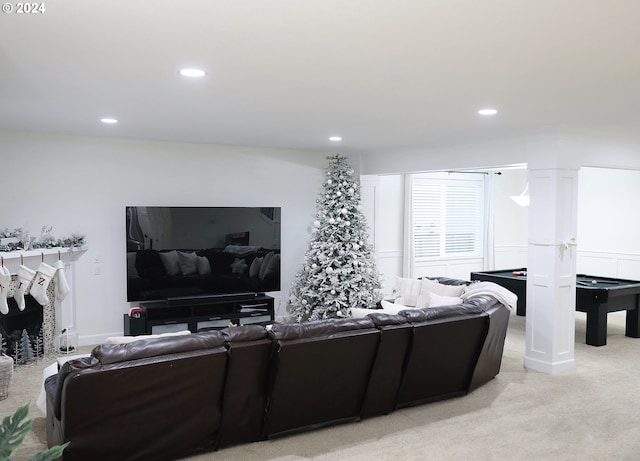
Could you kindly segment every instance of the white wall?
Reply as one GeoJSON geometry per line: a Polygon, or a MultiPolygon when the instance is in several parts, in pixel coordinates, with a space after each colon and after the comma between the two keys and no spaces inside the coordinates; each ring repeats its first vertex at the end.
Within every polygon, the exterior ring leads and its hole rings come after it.
{"type": "Polygon", "coordinates": [[[382,290],[385,295],[391,294],[395,285],[395,278],[403,274],[403,244],[404,238],[403,234],[404,206],[404,175],[364,175],[360,177],[361,185],[361,198],[363,206],[363,213],[366,217],[369,228],[370,239],[375,248],[377,267],[382,279],[382,290]]]}
{"type": "MultiPolygon", "coordinates": [[[[580,165],[578,205],[578,250],[577,271],[583,273],[640,280],[640,238],[637,231],[640,227],[640,215],[634,212],[637,198],[640,194],[640,147],[610,140],[556,137],[552,136],[520,141],[515,140],[481,145],[441,149],[407,150],[393,153],[385,152],[362,155],[362,172],[370,178],[385,178],[387,174],[462,169],[497,168],[526,162],[540,155],[557,155],[560,167],[567,144],[574,151],[580,165]]],[[[494,177],[493,189],[494,237],[494,268],[526,267],[528,236],[528,209],[518,206],[507,197],[521,193],[527,182],[527,170],[504,169],[502,175],[494,177]]],[[[402,207],[400,188],[397,183],[394,188],[389,189],[386,196],[400,200],[397,204],[375,204],[376,216],[393,213],[402,207]]],[[[461,261],[462,269],[448,266],[434,266],[432,271],[441,272],[427,275],[443,275],[466,271],[465,261],[461,261]]],[[[392,280],[395,275],[402,275],[401,254],[396,254],[395,265],[386,264],[397,273],[385,273],[385,280],[392,280]]],[[[394,243],[395,250],[402,252],[402,244],[394,243]]],[[[376,235],[379,231],[380,220],[376,218],[376,235]]],[[[384,265],[377,247],[379,264],[384,265]]],[[[392,220],[382,224],[387,229],[392,220]]],[[[399,226],[402,221],[396,217],[395,221],[399,226]]]]}
{"type": "Polygon", "coordinates": [[[556,131],[545,135],[517,138],[467,145],[405,149],[365,153],[362,157],[360,174],[366,175],[456,170],[461,169],[475,169],[498,168],[512,165],[531,164],[542,158],[555,160],[558,168],[562,168],[566,158],[571,155],[571,161],[575,160],[582,166],[640,170],[640,141],[625,141],[608,138],[556,131]]]}
{"type": "Polygon", "coordinates": [[[527,159],[527,146],[524,139],[511,139],[497,142],[438,148],[430,148],[403,150],[368,153],[362,157],[362,168],[361,173],[366,175],[439,171],[463,169],[479,169],[526,163],[527,159]]]}
{"type": "Polygon", "coordinates": [[[53,225],[53,236],[61,237],[80,232],[86,236],[88,251],[78,260],[76,284],[77,296],[77,329],[81,344],[95,344],[110,335],[123,334],[123,315],[131,306],[126,302],[125,271],[125,205],[256,206],[282,206],[282,305],[277,314],[282,315],[292,280],[300,265],[309,240],[309,226],[315,214],[315,201],[320,190],[326,161],[325,153],[178,143],[9,132],[0,132],[0,154],[5,198],[0,203],[0,228],[26,228],[35,236],[43,225],[53,225]]]}
{"type": "Polygon", "coordinates": [[[577,272],[582,273],[640,280],[640,216],[637,199],[640,195],[640,171],[598,168],[582,168],[579,173],[578,226],[578,249],[577,272]]]}
{"type": "Polygon", "coordinates": [[[520,195],[524,190],[527,184],[527,177],[528,171],[524,169],[514,170],[506,169],[501,171],[502,175],[494,175],[493,180],[492,201],[493,223],[493,269],[526,267],[527,263],[528,231],[528,208],[519,206],[508,197],[515,195],[520,195]]]}
{"type": "MultiPolygon", "coordinates": [[[[637,207],[637,199],[640,195],[640,171],[633,169],[620,169],[583,167],[579,170],[578,193],[578,202],[577,269],[578,273],[640,280],[640,214],[633,212],[637,207]]],[[[523,189],[526,183],[526,170],[507,171],[494,183],[495,241],[495,269],[526,267],[528,209],[516,206],[507,196],[523,189]]]]}

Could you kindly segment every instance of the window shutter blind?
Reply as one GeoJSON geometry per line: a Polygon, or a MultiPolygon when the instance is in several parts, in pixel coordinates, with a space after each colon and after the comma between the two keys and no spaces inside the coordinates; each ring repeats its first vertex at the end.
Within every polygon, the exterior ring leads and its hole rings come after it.
{"type": "Polygon", "coordinates": [[[471,256],[482,257],[482,245],[483,185],[482,181],[474,180],[467,181],[461,180],[433,179],[419,174],[414,177],[412,190],[413,212],[413,223],[414,259],[427,258],[471,256]]]}

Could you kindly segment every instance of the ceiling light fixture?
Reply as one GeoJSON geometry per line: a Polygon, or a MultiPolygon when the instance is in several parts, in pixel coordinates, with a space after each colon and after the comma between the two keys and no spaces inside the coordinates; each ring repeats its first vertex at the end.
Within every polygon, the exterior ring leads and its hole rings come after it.
{"type": "Polygon", "coordinates": [[[498,112],[497,111],[496,109],[486,108],[488,109],[484,109],[478,110],[478,114],[483,115],[494,115],[498,112]]]}
{"type": "Polygon", "coordinates": [[[114,124],[118,123],[118,120],[114,118],[110,118],[106,117],[107,118],[101,118],[100,121],[106,124],[114,124]]]}
{"type": "Polygon", "coordinates": [[[338,136],[333,136],[329,137],[329,140],[333,142],[337,142],[342,141],[342,137],[338,136]]]}
{"type": "Polygon", "coordinates": [[[191,68],[186,68],[188,69],[184,69],[180,70],[180,74],[187,77],[201,77],[205,75],[205,71],[199,69],[191,68]]]}

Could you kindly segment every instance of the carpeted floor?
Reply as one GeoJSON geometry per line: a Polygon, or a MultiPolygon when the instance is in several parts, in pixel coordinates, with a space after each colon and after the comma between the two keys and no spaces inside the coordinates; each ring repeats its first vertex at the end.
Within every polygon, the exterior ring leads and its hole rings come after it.
{"type": "MultiPolygon", "coordinates": [[[[215,452],[187,458],[191,461],[219,460],[232,461],[291,461],[304,460],[333,461],[462,460],[466,461],[503,460],[572,460],[640,460],[640,401],[636,394],[640,380],[640,339],[624,337],[624,315],[609,314],[608,344],[602,348],[585,345],[585,316],[576,312],[576,372],[549,375],[528,370],[523,367],[525,319],[512,314],[508,332],[501,372],[494,380],[464,397],[401,410],[385,416],[273,440],[232,447],[215,452]]],[[[44,417],[35,406],[40,387],[42,370],[50,361],[16,371],[8,400],[0,401],[0,417],[10,414],[21,404],[30,401],[34,428],[12,460],[23,460],[46,446],[44,417]]]]}

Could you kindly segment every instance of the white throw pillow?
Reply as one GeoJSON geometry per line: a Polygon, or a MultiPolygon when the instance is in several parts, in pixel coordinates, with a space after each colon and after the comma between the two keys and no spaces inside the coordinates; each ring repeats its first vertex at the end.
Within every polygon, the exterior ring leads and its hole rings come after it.
{"type": "Polygon", "coordinates": [[[415,307],[417,303],[419,294],[421,289],[421,280],[408,278],[396,277],[396,301],[399,297],[403,299],[403,304],[406,306],[415,307]]]}
{"type": "Polygon", "coordinates": [[[351,308],[351,317],[357,319],[366,317],[368,314],[378,312],[382,312],[381,310],[377,309],[355,308],[351,308]]]}
{"type": "Polygon", "coordinates": [[[429,303],[429,307],[434,307],[454,305],[459,304],[463,302],[460,297],[450,296],[442,296],[434,293],[430,293],[429,296],[430,300],[429,303]]]}
{"type": "Polygon", "coordinates": [[[427,279],[421,279],[422,283],[420,293],[420,295],[424,295],[426,293],[434,293],[441,296],[449,296],[460,297],[464,292],[466,285],[448,285],[442,284],[435,280],[427,279]]]}
{"type": "Polygon", "coordinates": [[[400,304],[397,302],[392,303],[386,300],[381,301],[382,310],[384,313],[393,315],[397,314],[401,311],[414,308],[403,304],[400,304]]]}
{"type": "Polygon", "coordinates": [[[381,313],[393,315],[397,314],[401,311],[413,308],[405,305],[399,304],[397,302],[393,303],[386,300],[381,300],[381,305],[382,309],[351,308],[351,314],[352,318],[363,318],[372,313],[381,313]]]}

